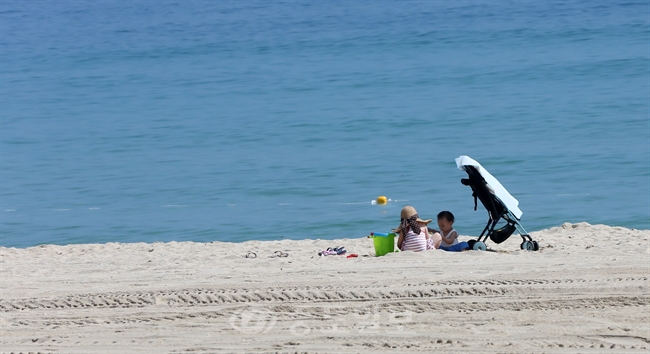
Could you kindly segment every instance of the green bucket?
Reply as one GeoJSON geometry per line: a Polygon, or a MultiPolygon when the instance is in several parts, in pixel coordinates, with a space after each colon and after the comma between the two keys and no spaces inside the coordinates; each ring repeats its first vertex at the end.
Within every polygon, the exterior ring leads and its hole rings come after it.
{"type": "Polygon", "coordinates": [[[378,233],[373,233],[373,239],[376,256],[382,256],[395,251],[395,245],[394,243],[395,233],[384,234],[378,233]]]}

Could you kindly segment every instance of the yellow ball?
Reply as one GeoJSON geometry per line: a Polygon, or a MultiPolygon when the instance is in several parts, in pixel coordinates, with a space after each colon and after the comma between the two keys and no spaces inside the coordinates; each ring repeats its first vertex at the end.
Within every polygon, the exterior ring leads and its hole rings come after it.
{"type": "Polygon", "coordinates": [[[386,196],[379,196],[376,200],[377,204],[386,204],[388,200],[386,196]]]}

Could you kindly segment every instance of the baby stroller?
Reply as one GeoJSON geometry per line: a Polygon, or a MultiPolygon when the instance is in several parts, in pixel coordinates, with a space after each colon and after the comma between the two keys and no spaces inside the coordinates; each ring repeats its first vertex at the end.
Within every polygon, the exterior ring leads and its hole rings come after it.
{"type": "Polygon", "coordinates": [[[474,210],[477,210],[477,199],[481,201],[488,213],[489,219],[484,229],[477,240],[470,240],[468,243],[471,249],[476,250],[486,250],[485,241],[489,238],[497,244],[504,242],[517,230],[524,241],[519,245],[522,250],[538,251],[539,247],[538,243],[529,236],[519,221],[523,213],[518,207],[518,201],[513,197],[509,193],[496,179],[476,161],[467,156],[461,156],[455,159],[458,169],[467,172],[469,178],[460,179],[462,184],[471,187],[474,199],[474,210]],[[501,219],[505,220],[506,224],[497,229],[495,229],[501,219]]]}

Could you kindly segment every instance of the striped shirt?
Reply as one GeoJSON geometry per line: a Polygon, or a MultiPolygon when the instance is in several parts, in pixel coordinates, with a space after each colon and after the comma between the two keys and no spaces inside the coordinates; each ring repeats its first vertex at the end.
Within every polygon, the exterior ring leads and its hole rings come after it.
{"type": "Polygon", "coordinates": [[[427,240],[425,234],[424,227],[419,234],[415,234],[409,227],[409,232],[405,235],[402,247],[402,251],[414,251],[418,252],[427,250],[427,240]]]}

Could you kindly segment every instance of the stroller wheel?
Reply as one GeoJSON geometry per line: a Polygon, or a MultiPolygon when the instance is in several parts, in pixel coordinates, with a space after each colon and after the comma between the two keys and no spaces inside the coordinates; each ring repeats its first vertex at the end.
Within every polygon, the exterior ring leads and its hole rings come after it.
{"type": "Polygon", "coordinates": [[[535,249],[535,247],[533,241],[524,241],[520,246],[522,250],[534,251],[535,249]]]}
{"type": "Polygon", "coordinates": [[[469,240],[468,243],[469,249],[474,249],[473,246],[474,248],[474,244],[478,241],[476,240],[469,240]]]}
{"type": "Polygon", "coordinates": [[[486,246],[485,243],[478,241],[474,243],[472,247],[473,250],[484,251],[486,250],[486,246]]]}
{"type": "Polygon", "coordinates": [[[537,241],[532,241],[533,245],[533,251],[538,251],[539,249],[539,245],[537,241]]]}

